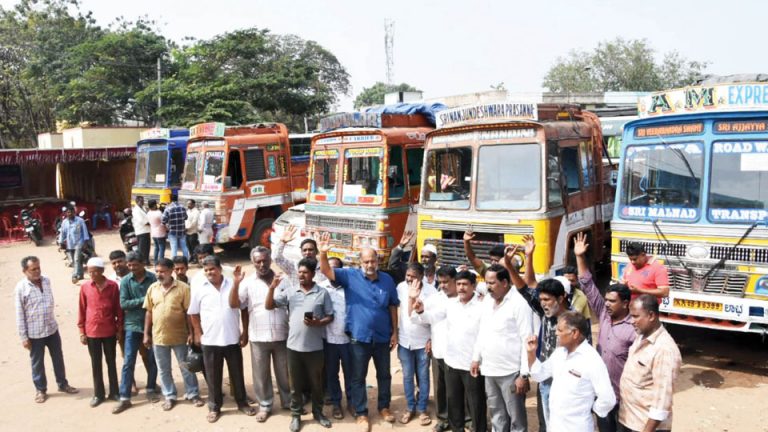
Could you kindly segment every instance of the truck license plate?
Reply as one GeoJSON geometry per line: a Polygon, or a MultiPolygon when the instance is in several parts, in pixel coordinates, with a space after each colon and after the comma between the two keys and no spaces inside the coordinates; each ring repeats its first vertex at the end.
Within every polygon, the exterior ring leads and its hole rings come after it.
{"type": "Polygon", "coordinates": [[[675,298],[673,302],[674,307],[689,309],[708,311],[712,311],[723,312],[723,306],[721,303],[705,301],[675,298]]]}

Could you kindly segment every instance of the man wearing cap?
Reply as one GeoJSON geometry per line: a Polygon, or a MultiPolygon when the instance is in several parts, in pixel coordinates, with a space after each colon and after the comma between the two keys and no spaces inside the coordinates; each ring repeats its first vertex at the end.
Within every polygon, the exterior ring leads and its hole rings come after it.
{"type": "Polygon", "coordinates": [[[105,391],[102,368],[102,354],[106,359],[109,383],[109,399],[118,399],[118,383],[115,359],[116,355],[116,346],[118,337],[123,330],[123,311],[120,306],[119,289],[116,283],[104,277],[104,263],[101,258],[93,257],[87,263],[87,268],[90,280],[82,284],[80,292],[78,320],[78,326],[80,333],[80,341],[83,345],[87,345],[91,360],[94,388],[94,395],[90,403],[91,407],[95,407],[101,404],[105,399],[105,391]]]}
{"type": "Polygon", "coordinates": [[[16,309],[16,322],[18,331],[23,347],[30,352],[33,382],[36,389],[35,402],[42,403],[47,399],[47,382],[44,361],[45,350],[47,346],[52,361],[59,392],[71,394],[78,393],[77,389],[69,385],[66,375],[61,343],[61,339],[54,313],[54,298],[50,280],[41,274],[39,258],[32,256],[27,256],[21,260],[21,266],[25,277],[18,282],[15,288],[14,296],[16,309]]]}
{"type": "MultiPolygon", "coordinates": [[[[125,313],[125,354],[120,387],[120,404],[112,410],[113,414],[118,414],[131,407],[131,389],[133,384],[135,363],[137,354],[144,335],[145,311],[143,307],[148,288],[158,280],[153,273],[146,271],[142,260],[138,253],[132,252],[127,255],[127,262],[131,273],[121,280],[120,291],[120,304],[125,313]]],[[[156,402],[158,398],[155,391],[156,387],[157,371],[153,350],[149,347],[148,351],[149,363],[146,393],[147,399],[151,402],[156,402]]]]}

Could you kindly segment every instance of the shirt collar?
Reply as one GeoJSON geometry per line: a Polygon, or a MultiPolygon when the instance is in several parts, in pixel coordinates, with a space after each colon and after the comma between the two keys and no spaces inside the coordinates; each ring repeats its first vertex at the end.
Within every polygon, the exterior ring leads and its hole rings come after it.
{"type": "MultiPolygon", "coordinates": [[[[209,281],[207,277],[203,276],[205,281],[203,285],[207,285],[214,289],[216,289],[216,287],[209,281]]],[[[221,288],[222,289],[226,287],[228,283],[228,279],[227,277],[223,277],[222,281],[221,288]]]]}
{"type": "Polygon", "coordinates": [[[362,268],[359,269],[359,270],[363,278],[370,282],[375,282],[379,280],[379,271],[377,270],[375,279],[369,279],[362,268]]]}
{"type": "Polygon", "coordinates": [[[660,325],[660,327],[650,335],[647,337],[643,338],[643,341],[647,341],[651,344],[655,344],[656,341],[662,333],[666,331],[663,325],[660,325]]]}

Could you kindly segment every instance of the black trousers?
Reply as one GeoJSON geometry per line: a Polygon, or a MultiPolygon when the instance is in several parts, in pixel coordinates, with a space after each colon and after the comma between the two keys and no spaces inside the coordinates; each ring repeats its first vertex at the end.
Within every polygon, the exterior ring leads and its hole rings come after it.
{"type": "Polygon", "coordinates": [[[189,253],[190,253],[190,260],[196,260],[196,256],[194,251],[197,246],[199,243],[198,238],[198,234],[196,233],[194,234],[186,234],[186,241],[189,253]]]}
{"type": "Polygon", "coordinates": [[[116,349],[117,341],[115,336],[106,338],[87,338],[87,345],[91,361],[94,390],[94,396],[101,399],[105,399],[105,388],[103,378],[102,355],[106,359],[109,387],[109,397],[117,397],[119,390],[116,363],[116,349]]]}
{"type": "MultiPolygon", "coordinates": [[[[618,422],[618,417],[616,422],[617,426],[617,432],[638,432],[624,426],[624,425],[618,422]]],[[[656,429],[656,432],[671,432],[671,430],[667,429],[656,429]]]]}
{"type": "Polygon", "coordinates": [[[202,345],[206,381],[209,390],[208,405],[210,411],[220,412],[223,401],[222,385],[223,381],[223,369],[224,361],[226,360],[230,382],[234,390],[234,396],[238,407],[248,406],[244,382],[243,367],[243,360],[241,348],[239,344],[220,346],[202,345]]]}
{"type": "Polygon", "coordinates": [[[448,411],[446,391],[446,369],[447,367],[443,359],[439,359],[432,357],[432,377],[434,385],[434,396],[436,407],[436,415],[439,422],[444,423],[448,422],[448,411]]]}
{"type": "Polygon", "coordinates": [[[465,427],[465,397],[474,429],[474,432],[487,432],[487,409],[483,375],[472,377],[468,371],[456,369],[446,365],[446,384],[448,416],[450,427],[453,432],[463,432],[465,427]]]}
{"type": "Polygon", "coordinates": [[[151,242],[150,233],[143,234],[137,235],[138,247],[138,251],[145,265],[149,265],[149,260],[150,246],[151,242]]]}
{"type": "Polygon", "coordinates": [[[595,415],[598,429],[599,432],[618,432],[618,418],[619,404],[617,403],[614,407],[608,414],[605,418],[595,415]]]}
{"type": "Polygon", "coordinates": [[[303,395],[307,390],[311,393],[312,407],[312,412],[314,416],[322,414],[324,393],[323,381],[324,369],[324,351],[300,352],[288,349],[287,353],[291,401],[290,408],[293,416],[300,416],[303,408],[303,395]]]}

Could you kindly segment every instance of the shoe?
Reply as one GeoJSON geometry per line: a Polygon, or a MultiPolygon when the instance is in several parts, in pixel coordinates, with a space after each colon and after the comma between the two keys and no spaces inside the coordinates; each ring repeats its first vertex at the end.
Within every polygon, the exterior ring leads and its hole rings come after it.
{"type": "Polygon", "coordinates": [[[94,408],[100,405],[104,400],[104,398],[102,398],[94,396],[91,400],[90,403],[90,407],[94,408]]]}
{"type": "Polygon", "coordinates": [[[205,401],[201,398],[199,396],[195,396],[192,398],[188,400],[196,407],[201,407],[205,405],[205,401]]]}
{"type": "Polygon", "coordinates": [[[219,418],[221,414],[219,411],[209,411],[206,417],[206,420],[210,423],[215,423],[219,418]]]}
{"type": "Polygon", "coordinates": [[[331,428],[332,424],[330,420],[321,413],[313,416],[314,419],[322,426],[326,428],[331,428]]]}
{"type": "Polygon", "coordinates": [[[444,432],[449,430],[450,428],[448,423],[443,420],[438,420],[437,424],[433,427],[432,431],[435,432],[444,432]]]}
{"type": "Polygon", "coordinates": [[[146,393],[146,398],[150,403],[154,403],[159,402],[160,399],[157,393],[153,391],[150,391],[146,393]]]}
{"type": "Polygon", "coordinates": [[[34,401],[37,403],[44,403],[47,399],[48,397],[46,392],[38,390],[35,395],[34,401]]]}
{"type": "Polygon", "coordinates": [[[370,428],[368,417],[364,415],[361,415],[356,418],[357,431],[360,432],[369,432],[370,428]]]}
{"type": "Polygon", "coordinates": [[[118,394],[111,394],[106,398],[110,400],[119,402],[120,400],[120,398],[118,394]]]}
{"type": "Polygon", "coordinates": [[[343,411],[339,405],[334,405],[332,409],[332,417],[335,419],[343,419],[344,417],[343,411]]]}
{"type": "Polygon", "coordinates": [[[171,399],[166,399],[162,405],[162,407],[161,405],[163,411],[170,411],[175,406],[176,402],[175,400],[171,399]]]}
{"type": "Polygon", "coordinates": [[[383,420],[389,423],[393,423],[395,422],[395,418],[394,416],[389,409],[390,408],[385,408],[379,411],[379,413],[383,420]]]}
{"type": "Polygon", "coordinates": [[[73,387],[67,384],[67,385],[58,389],[59,392],[69,394],[75,394],[79,392],[79,389],[73,387]]]}
{"type": "Polygon", "coordinates": [[[289,426],[289,430],[292,432],[298,432],[301,428],[301,421],[299,416],[292,416],[292,419],[289,426]]]}
{"type": "Polygon", "coordinates": [[[399,420],[401,424],[406,424],[410,422],[414,415],[413,411],[407,410],[405,411],[404,411],[399,420]]]}
{"type": "Polygon", "coordinates": [[[74,276],[71,279],[72,284],[75,285],[79,282],[80,279],[78,277],[74,276]]]}
{"type": "Polygon", "coordinates": [[[132,406],[132,405],[131,401],[127,400],[121,400],[117,406],[112,410],[112,414],[119,414],[123,412],[132,406]]]}

